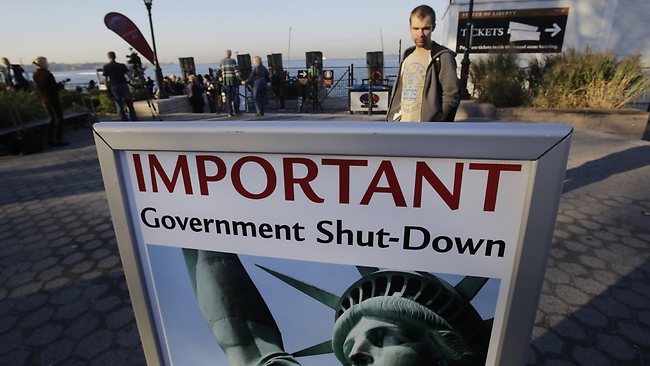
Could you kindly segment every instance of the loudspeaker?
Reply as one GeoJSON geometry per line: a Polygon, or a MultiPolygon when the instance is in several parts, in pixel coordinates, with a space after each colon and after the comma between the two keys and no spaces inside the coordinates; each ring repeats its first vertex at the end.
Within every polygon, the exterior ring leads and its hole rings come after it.
{"type": "Polygon", "coordinates": [[[186,80],[189,78],[189,75],[196,75],[196,70],[194,61],[193,57],[181,57],[183,58],[179,58],[179,62],[183,79],[186,80]]]}
{"type": "Polygon", "coordinates": [[[382,51],[376,51],[374,52],[367,52],[366,55],[368,78],[373,85],[383,85],[383,74],[384,56],[382,51]]]}
{"type": "Polygon", "coordinates": [[[268,60],[268,65],[273,71],[273,73],[281,73],[283,70],[282,54],[280,53],[275,53],[267,56],[268,60]]]}
{"type": "Polygon", "coordinates": [[[323,66],[323,55],[321,51],[308,51],[310,52],[306,52],[306,67],[309,68],[314,65],[318,68],[320,72],[322,72],[323,66]]]}
{"type": "Polygon", "coordinates": [[[240,54],[242,55],[237,55],[237,62],[240,72],[242,80],[247,80],[250,75],[252,71],[251,58],[252,57],[248,54],[240,54]]]}

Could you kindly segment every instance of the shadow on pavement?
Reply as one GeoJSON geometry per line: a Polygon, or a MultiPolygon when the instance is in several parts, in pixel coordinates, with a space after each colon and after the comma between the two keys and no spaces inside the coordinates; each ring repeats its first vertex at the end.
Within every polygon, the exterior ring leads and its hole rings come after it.
{"type": "Polygon", "coordinates": [[[622,151],[610,154],[601,158],[587,162],[575,168],[567,170],[563,187],[563,193],[567,193],[584,186],[587,186],[605,179],[613,175],[633,170],[642,167],[650,165],[650,146],[638,146],[622,151]]]}
{"type": "MultiPolygon", "coordinates": [[[[650,316],[647,311],[650,307],[650,261],[646,260],[640,265],[611,285],[570,314],[561,314],[562,303],[568,299],[553,299],[551,294],[542,294],[546,299],[546,309],[556,309],[557,313],[544,312],[546,317],[542,322],[554,322],[561,317],[562,320],[549,327],[531,342],[531,351],[527,365],[618,365],[623,366],[642,365],[650,365],[650,334],[648,327],[650,316]]],[[[580,301],[577,292],[566,297],[574,297],[573,301],[580,301]]],[[[582,280],[591,281],[590,277],[582,280]]]]}

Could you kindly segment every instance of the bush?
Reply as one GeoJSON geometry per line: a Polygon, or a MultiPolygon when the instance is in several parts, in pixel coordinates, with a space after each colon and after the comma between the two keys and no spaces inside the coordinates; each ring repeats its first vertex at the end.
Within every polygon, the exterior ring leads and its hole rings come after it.
{"type": "Polygon", "coordinates": [[[117,113],[117,111],[113,98],[109,96],[107,91],[95,89],[90,91],[87,97],[92,101],[95,106],[97,113],[102,113],[113,114],[117,113]]]}
{"type": "Polygon", "coordinates": [[[0,92],[0,127],[9,127],[21,122],[25,122],[36,119],[45,117],[46,113],[43,108],[37,95],[34,91],[27,92],[23,91],[13,92],[15,91],[9,91],[5,92],[0,92]]]}
{"type": "Polygon", "coordinates": [[[533,93],[532,106],[542,108],[592,108],[619,109],[623,108],[634,98],[642,93],[650,87],[650,81],[644,74],[642,69],[639,55],[627,57],[619,61],[614,53],[593,53],[588,49],[582,53],[570,50],[558,55],[548,57],[541,63],[530,63],[530,76],[536,83],[533,93]]]}
{"type": "Polygon", "coordinates": [[[527,93],[524,87],[524,83],[526,79],[525,72],[518,66],[519,56],[515,53],[496,53],[490,55],[486,58],[473,62],[470,69],[470,77],[479,101],[493,104],[498,107],[506,107],[519,106],[523,104],[527,101],[527,93]]]}

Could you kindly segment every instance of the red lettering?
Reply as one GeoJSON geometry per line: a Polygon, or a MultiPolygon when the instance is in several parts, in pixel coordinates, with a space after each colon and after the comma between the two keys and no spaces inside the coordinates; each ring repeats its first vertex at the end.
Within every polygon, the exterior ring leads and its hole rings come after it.
{"type": "Polygon", "coordinates": [[[238,160],[233,164],[231,178],[235,190],[243,196],[250,199],[261,199],[266,198],[273,193],[277,185],[277,178],[273,166],[266,160],[260,157],[254,156],[247,156],[238,160]],[[242,183],[241,178],[241,170],[244,164],[249,162],[257,163],[264,170],[266,177],[266,186],[264,190],[258,194],[252,193],[247,190],[242,183]]]}
{"type": "Polygon", "coordinates": [[[309,159],[303,158],[284,158],[283,161],[285,198],[288,201],[295,201],[295,196],[294,185],[298,184],[309,200],[316,203],[320,203],[324,202],[324,199],[320,197],[315,193],[310,184],[318,175],[318,168],[315,162],[309,159]],[[307,174],[302,178],[298,178],[294,177],[294,172],[293,165],[296,164],[303,164],[307,169],[307,174]]]}
{"type": "Polygon", "coordinates": [[[396,206],[401,207],[406,207],[406,202],[393,167],[391,161],[385,160],[380,163],[373,179],[359,204],[368,205],[374,193],[388,193],[392,195],[396,206]],[[378,187],[379,182],[384,175],[388,183],[388,187],[378,187]]]}
{"type": "Polygon", "coordinates": [[[183,182],[186,194],[193,194],[193,192],[186,155],[179,155],[177,160],[171,181],[160,163],[155,154],[149,154],[149,164],[152,183],[152,192],[158,192],[158,188],[156,176],[157,174],[159,176],[170,194],[173,192],[175,188],[179,175],[182,175],[183,182]]]}
{"type": "Polygon", "coordinates": [[[226,172],[227,168],[223,160],[217,156],[205,155],[197,155],[196,158],[197,171],[199,184],[201,195],[209,195],[208,182],[212,182],[222,180],[226,176],[226,172]],[[213,162],[216,167],[216,174],[208,176],[206,170],[206,162],[213,162]]]}
{"type": "Polygon", "coordinates": [[[139,154],[134,154],[133,157],[134,167],[139,191],[142,192],[146,192],[146,184],[144,178],[142,167],[141,159],[139,154]]]}
{"type": "Polygon", "coordinates": [[[339,203],[344,204],[350,204],[350,166],[368,166],[368,160],[359,160],[337,159],[323,159],[321,164],[325,165],[338,166],[339,168],[339,203]]]}
{"type": "Polygon", "coordinates": [[[521,164],[502,164],[480,163],[470,163],[469,168],[471,170],[484,170],[488,171],[488,175],[486,187],[484,206],[483,211],[494,211],[496,203],[500,174],[503,171],[521,171],[521,164]]]}
{"type": "Polygon", "coordinates": [[[416,162],[415,179],[415,188],[413,202],[413,207],[420,208],[422,201],[422,194],[423,178],[424,178],[451,210],[458,210],[460,199],[464,163],[456,163],[455,168],[455,172],[453,186],[453,193],[450,192],[425,162],[416,162]]]}

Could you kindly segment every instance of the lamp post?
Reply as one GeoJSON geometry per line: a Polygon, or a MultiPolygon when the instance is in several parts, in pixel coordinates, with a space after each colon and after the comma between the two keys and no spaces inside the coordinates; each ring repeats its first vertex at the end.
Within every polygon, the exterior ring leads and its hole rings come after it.
{"type": "Polygon", "coordinates": [[[157,99],[164,99],[168,98],[163,85],[163,77],[158,58],[155,39],[153,25],[152,20],[151,9],[153,0],[144,0],[144,3],[147,9],[148,13],[149,20],[151,32],[152,40],[154,55],[156,84],[157,82],[158,87],[157,96],[156,94],[157,99]]]}
{"type": "Polygon", "coordinates": [[[460,79],[461,87],[461,91],[460,89],[462,99],[469,99],[470,97],[469,92],[467,88],[467,84],[469,73],[470,62],[469,58],[469,54],[471,47],[472,43],[473,23],[473,10],[474,0],[470,0],[466,32],[465,45],[465,49],[463,59],[461,62],[461,75],[460,79]]]}

